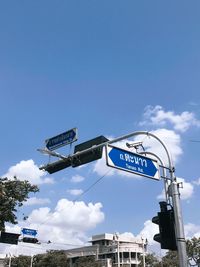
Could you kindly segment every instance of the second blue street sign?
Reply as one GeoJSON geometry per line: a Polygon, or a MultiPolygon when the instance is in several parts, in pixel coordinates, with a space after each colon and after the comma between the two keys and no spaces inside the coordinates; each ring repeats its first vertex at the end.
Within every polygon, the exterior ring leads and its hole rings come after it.
{"type": "Polygon", "coordinates": [[[37,234],[37,230],[33,229],[23,228],[22,231],[23,234],[26,235],[36,236],[37,234]]]}
{"type": "Polygon", "coordinates": [[[77,128],[73,128],[73,129],[67,131],[54,137],[50,138],[45,141],[47,149],[51,150],[51,151],[63,146],[70,144],[76,141],[77,139],[77,128]]]}
{"type": "Polygon", "coordinates": [[[152,159],[141,155],[140,154],[131,152],[114,146],[108,145],[106,147],[106,157],[107,165],[118,169],[133,173],[139,175],[140,175],[157,180],[159,180],[160,179],[159,168],[157,160],[152,159]]]}

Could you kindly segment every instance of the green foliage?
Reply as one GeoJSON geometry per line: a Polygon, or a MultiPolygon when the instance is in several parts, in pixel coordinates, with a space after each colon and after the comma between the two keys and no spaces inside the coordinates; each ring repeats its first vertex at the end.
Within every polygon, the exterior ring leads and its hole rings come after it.
{"type": "MultiPolygon", "coordinates": [[[[147,254],[145,258],[146,263],[146,267],[178,267],[179,265],[178,259],[178,255],[177,251],[168,251],[164,257],[163,257],[161,262],[159,262],[155,255],[156,254],[147,254]]],[[[190,266],[196,266],[200,267],[200,238],[193,237],[191,240],[187,240],[186,243],[187,253],[188,259],[190,266]]],[[[142,257],[140,257],[141,263],[140,261],[139,267],[143,267],[142,257]]]]}
{"type": "Polygon", "coordinates": [[[5,229],[5,222],[8,222],[13,224],[17,224],[17,219],[16,214],[15,214],[18,208],[22,206],[24,201],[26,201],[29,197],[29,193],[33,192],[34,193],[40,190],[38,188],[36,185],[32,185],[27,181],[21,181],[15,177],[12,179],[4,178],[0,178],[0,204],[1,202],[0,209],[0,231],[4,231],[5,229]]]}
{"type": "Polygon", "coordinates": [[[178,259],[178,255],[176,251],[168,251],[164,257],[162,259],[162,266],[165,267],[177,267],[179,266],[178,259]]]}
{"type": "MultiPolygon", "coordinates": [[[[150,254],[147,254],[145,257],[145,266],[148,267],[159,267],[161,266],[159,261],[155,255],[154,253],[150,254]]],[[[143,256],[140,256],[140,263],[138,267],[143,267],[143,256]]]]}
{"type": "Polygon", "coordinates": [[[82,257],[77,259],[75,263],[74,267],[99,267],[101,266],[96,260],[95,262],[95,257],[93,256],[94,257],[90,256],[89,256],[87,257],[82,257]]]}
{"type": "Polygon", "coordinates": [[[190,265],[191,266],[200,266],[200,238],[193,237],[191,240],[187,240],[186,242],[187,248],[187,253],[190,265]]]}
{"type": "MultiPolygon", "coordinates": [[[[15,257],[11,259],[11,267],[25,267],[30,266],[31,261],[31,257],[29,256],[20,255],[17,257],[15,257]]],[[[7,257],[6,262],[7,266],[6,264],[7,267],[9,263],[9,259],[7,257]]]]}
{"type": "Polygon", "coordinates": [[[33,267],[69,267],[69,263],[68,263],[66,254],[62,251],[50,251],[45,254],[35,256],[34,259],[33,267]]]}

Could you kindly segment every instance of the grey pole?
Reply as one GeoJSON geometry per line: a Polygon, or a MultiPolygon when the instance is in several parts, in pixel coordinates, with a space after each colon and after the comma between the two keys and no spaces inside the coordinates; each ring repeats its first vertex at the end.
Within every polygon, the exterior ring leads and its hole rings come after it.
{"type": "Polygon", "coordinates": [[[143,267],[145,267],[145,242],[143,238],[142,239],[143,253],[143,267]]]}
{"type": "Polygon", "coordinates": [[[177,227],[176,228],[176,236],[178,251],[179,259],[179,263],[181,267],[187,267],[188,265],[187,261],[186,244],[184,233],[184,229],[182,219],[182,213],[180,203],[180,194],[178,188],[178,183],[174,180],[171,184],[170,186],[171,188],[172,199],[174,211],[175,221],[177,227]]]}
{"type": "Polygon", "coordinates": [[[31,258],[30,267],[34,266],[33,265],[33,258],[34,256],[32,254],[31,258]]]}
{"type": "Polygon", "coordinates": [[[115,236],[117,241],[117,257],[118,267],[120,267],[120,260],[119,247],[119,236],[116,232],[115,236]]]}
{"type": "Polygon", "coordinates": [[[170,175],[172,187],[172,200],[174,211],[175,221],[176,239],[178,251],[179,262],[179,266],[182,267],[186,267],[188,266],[187,261],[186,244],[184,230],[182,215],[180,201],[180,195],[178,191],[178,186],[176,180],[175,174],[175,169],[172,163],[171,157],[165,145],[158,137],[151,133],[146,132],[146,135],[152,136],[160,142],[165,150],[166,154],[167,154],[170,172],[170,175]]]}
{"type": "Polygon", "coordinates": [[[9,267],[11,267],[12,257],[10,253],[9,262],[9,267]]]}

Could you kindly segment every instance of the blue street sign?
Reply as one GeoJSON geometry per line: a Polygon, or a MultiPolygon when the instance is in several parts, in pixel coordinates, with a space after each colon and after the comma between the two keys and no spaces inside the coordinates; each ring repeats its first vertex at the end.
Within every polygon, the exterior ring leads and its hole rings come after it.
{"type": "Polygon", "coordinates": [[[56,149],[62,146],[64,146],[68,144],[70,144],[76,141],[77,139],[77,128],[74,128],[68,131],[51,138],[50,138],[45,141],[47,149],[51,150],[51,151],[56,149]]]}
{"type": "Polygon", "coordinates": [[[37,234],[37,230],[25,228],[22,229],[22,234],[27,235],[36,236],[37,234]]]}
{"type": "Polygon", "coordinates": [[[150,178],[158,180],[160,179],[158,162],[154,159],[148,158],[137,153],[135,153],[119,148],[109,145],[106,148],[107,154],[106,152],[107,160],[107,165],[118,169],[133,173],[144,176],[150,178]]]}

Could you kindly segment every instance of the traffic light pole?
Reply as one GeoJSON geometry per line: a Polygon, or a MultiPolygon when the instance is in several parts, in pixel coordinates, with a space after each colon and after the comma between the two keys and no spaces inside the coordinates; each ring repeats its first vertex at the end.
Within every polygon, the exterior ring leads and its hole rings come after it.
{"type": "Polygon", "coordinates": [[[182,214],[180,204],[180,194],[178,188],[178,182],[177,184],[176,179],[174,176],[174,179],[170,186],[171,188],[171,193],[174,211],[175,221],[176,229],[175,227],[176,233],[176,237],[178,250],[179,262],[180,266],[186,267],[188,266],[187,261],[186,247],[186,243],[185,239],[183,223],[182,218],[182,214]]]}
{"type": "Polygon", "coordinates": [[[186,267],[188,266],[187,261],[186,244],[184,230],[182,215],[180,201],[180,194],[178,190],[178,184],[176,180],[175,173],[175,169],[172,163],[171,157],[165,145],[158,137],[151,133],[145,132],[141,132],[138,134],[146,134],[147,136],[151,136],[160,142],[164,149],[167,155],[170,173],[170,177],[171,183],[170,187],[173,206],[174,211],[175,221],[176,239],[178,251],[179,265],[181,267],[186,267]]]}

